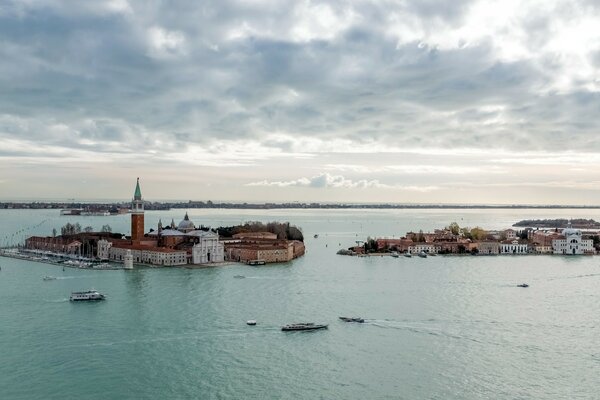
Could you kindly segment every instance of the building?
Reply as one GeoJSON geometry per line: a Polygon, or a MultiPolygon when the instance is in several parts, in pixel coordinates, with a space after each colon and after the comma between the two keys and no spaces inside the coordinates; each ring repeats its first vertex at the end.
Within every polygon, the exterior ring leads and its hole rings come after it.
{"type": "Polygon", "coordinates": [[[192,264],[204,264],[214,262],[224,262],[224,245],[219,240],[219,234],[212,232],[199,230],[201,231],[193,231],[188,233],[187,236],[195,238],[192,250],[192,264]]]}
{"type": "Polygon", "coordinates": [[[523,243],[516,239],[506,240],[500,243],[500,254],[528,254],[528,243],[523,243]]]}
{"type": "Polygon", "coordinates": [[[234,239],[225,242],[225,259],[231,261],[246,262],[258,260],[264,261],[267,263],[286,262],[303,255],[305,251],[304,242],[293,240],[251,238],[249,239],[234,239]]]}
{"type": "Polygon", "coordinates": [[[500,245],[498,242],[490,241],[483,241],[478,243],[478,254],[485,255],[496,255],[500,253],[500,245]]]}
{"type": "Polygon", "coordinates": [[[422,252],[427,253],[434,253],[432,254],[438,253],[441,248],[440,244],[434,243],[424,243],[420,242],[422,243],[415,243],[412,245],[408,247],[408,252],[412,254],[417,254],[422,252]]]}
{"type": "Polygon", "coordinates": [[[585,254],[594,254],[595,252],[592,239],[583,239],[581,230],[570,228],[562,229],[562,238],[557,238],[552,241],[552,249],[554,254],[572,255],[585,254]]]}

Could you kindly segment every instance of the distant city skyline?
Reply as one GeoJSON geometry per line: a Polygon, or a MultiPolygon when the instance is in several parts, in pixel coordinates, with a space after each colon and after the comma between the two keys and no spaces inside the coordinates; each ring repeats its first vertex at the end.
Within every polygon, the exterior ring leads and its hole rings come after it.
{"type": "Polygon", "coordinates": [[[152,2],[120,0],[89,2],[44,0],[36,1],[7,1],[0,5],[0,200],[69,199],[130,199],[132,186],[139,175],[145,200],[289,202],[600,205],[600,3],[593,0],[515,1],[308,1],[229,0],[201,2],[152,2]]]}

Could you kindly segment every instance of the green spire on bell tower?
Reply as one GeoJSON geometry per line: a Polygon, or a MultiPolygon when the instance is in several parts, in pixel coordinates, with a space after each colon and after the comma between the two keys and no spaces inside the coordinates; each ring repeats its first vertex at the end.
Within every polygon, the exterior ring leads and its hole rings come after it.
{"type": "Polygon", "coordinates": [[[139,178],[138,176],[137,180],[135,192],[134,196],[134,200],[142,200],[142,197],[139,182],[139,178]]]}

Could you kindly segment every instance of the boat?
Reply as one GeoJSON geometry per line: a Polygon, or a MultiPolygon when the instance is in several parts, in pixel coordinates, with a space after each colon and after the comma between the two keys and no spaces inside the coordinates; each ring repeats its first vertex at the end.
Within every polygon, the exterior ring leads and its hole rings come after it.
{"type": "Polygon", "coordinates": [[[72,292],[71,296],[70,297],[70,301],[94,301],[105,300],[105,295],[102,294],[95,290],[89,290],[91,291],[79,292],[72,292]]]}
{"type": "Polygon", "coordinates": [[[427,253],[426,253],[422,251],[419,254],[418,252],[418,256],[422,258],[427,258],[427,253]]]}
{"type": "Polygon", "coordinates": [[[312,330],[327,329],[328,325],[324,324],[304,323],[295,323],[291,324],[285,325],[280,329],[283,331],[301,331],[312,330]]]}
{"type": "Polygon", "coordinates": [[[234,278],[242,279],[246,277],[243,275],[235,275],[234,278]]]}
{"type": "Polygon", "coordinates": [[[339,319],[345,322],[352,322],[363,323],[366,321],[362,318],[358,317],[339,317],[339,319]]]}
{"type": "Polygon", "coordinates": [[[44,281],[55,280],[58,278],[51,276],[45,276],[43,279],[44,281]]]}
{"type": "Polygon", "coordinates": [[[526,283],[521,283],[523,284],[518,284],[517,287],[526,288],[530,286],[526,283]]]}
{"type": "Polygon", "coordinates": [[[248,262],[247,260],[247,265],[255,266],[258,265],[264,265],[266,264],[265,260],[249,260],[248,262]]]}
{"type": "Polygon", "coordinates": [[[257,320],[248,320],[247,323],[247,325],[251,326],[255,326],[257,322],[255,321],[257,320]]]}
{"type": "Polygon", "coordinates": [[[317,235],[316,233],[314,236],[315,239],[319,237],[318,233],[317,235]]]}
{"type": "Polygon", "coordinates": [[[396,252],[392,252],[390,255],[392,256],[390,257],[398,258],[399,256],[400,255],[396,252]]]}
{"type": "Polygon", "coordinates": [[[404,257],[411,258],[412,256],[412,254],[410,253],[404,253],[404,257]]]}

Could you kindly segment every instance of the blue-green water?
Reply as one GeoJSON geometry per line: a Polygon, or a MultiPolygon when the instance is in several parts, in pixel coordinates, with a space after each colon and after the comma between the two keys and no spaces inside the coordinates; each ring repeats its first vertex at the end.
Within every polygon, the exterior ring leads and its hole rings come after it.
{"type": "MultiPolygon", "coordinates": [[[[391,258],[361,258],[337,256],[335,251],[369,235],[402,235],[406,230],[431,229],[456,221],[463,225],[503,228],[524,217],[600,217],[599,210],[379,210],[375,211],[289,210],[281,211],[189,210],[194,223],[216,226],[251,220],[288,220],[304,228],[308,254],[292,263],[262,267],[237,265],[208,269],[144,269],[132,271],[93,271],[69,269],[0,257],[0,399],[67,398],[108,399],[317,399],[597,399],[600,388],[600,257],[569,258],[547,256],[391,258]],[[67,300],[71,291],[94,288],[108,295],[107,302],[74,305],[67,300]],[[330,324],[327,331],[283,333],[279,326],[299,320],[330,324]],[[341,315],[366,317],[366,324],[348,324],[336,320],[341,315]],[[58,276],[58,281],[42,281],[45,275],[58,276]],[[530,289],[515,288],[520,282],[529,282],[530,289]],[[247,319],[257,319],[257,327],[246,326],[247,319]]],[[[0,216],[4,236],[48,234],[68,221],[99,228],[108,222],[115,230],[128,231],[129,217],[57,217],[57,211],[2,210],[0,216]]],[[[159,221],[181,220],[184,210],[146,213],[147,228],[159,221]]]]}

